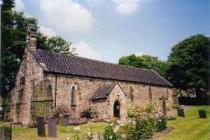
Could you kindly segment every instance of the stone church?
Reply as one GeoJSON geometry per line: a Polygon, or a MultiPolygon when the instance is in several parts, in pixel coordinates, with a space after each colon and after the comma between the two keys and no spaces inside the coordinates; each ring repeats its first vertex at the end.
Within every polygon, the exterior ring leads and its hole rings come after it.
{"type": "Polygon", "coordinates": [[[174,102],[173,86],[155,71],[151,70],[136,68],[109,63],[75,56],[69,56],[58,53],[51,53],[43,50],[37,49],[36,36],[35,37],[36,28],[32,25],[28,25],[27,45],[22,62],[16,78],[16,83],[14,89],[9,94],[8,100],[9,104],[8,118],[14,122],[18,122],[26,125],[32,123],[32,118],[35,116],[40,116],[39,111],[35,108],[43,109],[44,115],[48,115],[49,111],[52,109],[62,105],[68,106],[72,111],[75,118],[80,118],[81,112],[88,108],[94,109],[98,114],[98,118],[107,119],[118,118],[125,121],[127,116],[127,111],[130,106],[142,106],[152,101],[156,101],[159,102],[162,97],[166,98],[166,104],[169,105],[174,102]]]}

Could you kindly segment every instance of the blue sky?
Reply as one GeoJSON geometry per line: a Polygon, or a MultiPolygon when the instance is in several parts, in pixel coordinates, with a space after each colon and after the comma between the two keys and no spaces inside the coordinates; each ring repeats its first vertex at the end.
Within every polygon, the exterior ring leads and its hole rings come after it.
{"type": "Polygon", "coordinates": [[[172,46],[186,37],[196,34],[201,34],[210,35],[210,0],[16,0],[16,9],[25,12],[27,16],[32,16],[38,19],[40,30],[49,36],[58,35],[63,37],[67,40],[72,42],[74,47],[76,47],[78,55],[85,57],[116,63],[120,57],[131,54],[138,54],[136,55],[147,54],[157,56],[162,60],[166,60],[172,46]]]}

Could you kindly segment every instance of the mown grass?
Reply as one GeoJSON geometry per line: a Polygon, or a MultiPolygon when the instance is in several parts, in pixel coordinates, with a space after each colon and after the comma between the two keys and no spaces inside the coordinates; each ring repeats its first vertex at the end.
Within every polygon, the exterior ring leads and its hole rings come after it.
{"type": "Polygon", "coordinates": [[[210,140],[210,106],[195,106],[186,112],[185,116],[187,117],[183,118],[178,117],[176,120],[170,121],[168,122],[168,126],[175,128],[169,133],[158,139],[161,140],[210,140]],[[206,110],[208,118],[206,119],[200,119],[198,114],[198,110],[200,109],[202,109],[206,110]]]}
{"type": "MultiPolygon", "coordinates": [[[[69,126],[65,127],[57,125],[57,138],[39,137],[37,135],[37,129],[35,128],[29,128],[17,127],[13,127],[13,139],[16,140],[76,140],[77,138],[77,134],[74,126],[69,126]]],[[[80,139],[81,140],[85,140],[87,139],[87,135],[88,131],[90,131],[94,133],[102,133],[104,128],[106,125],[106,123],[88,123],[86,124],[78,126],[80,127],[80,130],[78,134],[80,139]]],[[[46,127],[47,129],[47,126],[46,127]]],[[[46,133],[47,135],[47,132],[46,133]]]]}
{"type": "MultiPolygon", "coordinates": [[[[190,109],[185,113],[186,117],[184,118],[179,118],[179,116],[176,120],[170,121],[168,122],[168,126],[175,128],[170,132],[168,134],[162,135],[163,136],[157,139],[160,140],[210,140],[210,106],[195,106],[190,109]],[[207,111],[207,114],[208,118],[206,119],[200,119],[198,115],[198,111],[199,109],[203,109],[207,111]]],[[[36,128],[35,128],[13,127],[13,139],[16,140],[76,140],[77,136],[74,129],[76,127],[72,126],[65,127],[61,126],[57,126],[57,138],[46,138],[48,137],[42,138],[38,137],[36,128]]],[[[102,133],[104,128],[106,125],[106,123],[86,123],[88,124],[80,125],[80,129],[79,134],[80,140],[86,140],[87,134],[89,130],[94,133],[102,133]]],[[[0,122],[0,125],[4,123],[0,122]]]]}

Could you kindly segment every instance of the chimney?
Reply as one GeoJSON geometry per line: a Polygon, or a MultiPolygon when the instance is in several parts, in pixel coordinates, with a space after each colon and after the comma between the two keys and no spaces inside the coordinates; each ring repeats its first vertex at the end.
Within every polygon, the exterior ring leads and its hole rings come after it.
{"type": "Polygon", "coordinates": [[[36,51],[37,41],[36,37],[37,27],[33,24],[28,24],[27,31],[27,39],[26,37],[27,41],[27,49],[31,51],[36,51]]]}

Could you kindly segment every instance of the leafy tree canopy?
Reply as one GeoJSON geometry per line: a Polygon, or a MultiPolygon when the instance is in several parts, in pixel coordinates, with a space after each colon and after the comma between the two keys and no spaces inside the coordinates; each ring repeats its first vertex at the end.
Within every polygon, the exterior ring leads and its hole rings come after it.
{"type": "Polygon", "coordinates": [[[208,76],[210,71],[209,68],[210,64],[209,59],[210,46],[210,42],[208,38],[202,35],[195,35],[185,39],[174,46],[168,60],[170,65],[169,67],[168,74],[168,78],[171,83],[176,87],[185,90],[190,90],[195,92],[197,97],[199,97],[206,93],[208,86],[208,76]]]}
{"type": "MultiPolygon", "coordinates": [[[[24,16],[24,13],[14,11],[14,0],[3,0],[2,11],[2,22],[1,27],[2,31],[1,54],[1,95],[6,98],[8,92],[12,89],[15,83],[15,78],[18,70],[21,63],[24,52],[26,45],[26,32],[28,23],[31,23],[38,27],[37,21],[33,18],[28,18],[24,16]]],[[[59,37],[55,37],[49,38],[41,33],[39,32],[37,35],[37,47],[51,52],[57,52],[64,53],[70,55],[70,54],[74,54],[75,49],[71,47],[71,43],[64,40],[63,38],[59,37]]]]}
{"type": "Polygon", "coordinates": [[[139,68],[143,68],[147,69],[154,70],[160,74],[160,75],[165,76],[165,73],[168,67],[168,65],[166,61],[162,61],[157,58],[159,57],[155,57],[148,55],[137,56],[134,54],[126,56],[125,56],[121,58],[120,58],[118,63],[122,65],[125,65],[139,68]]]}

